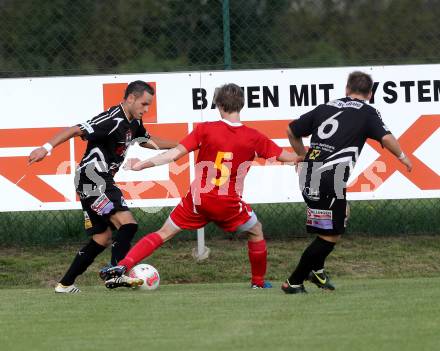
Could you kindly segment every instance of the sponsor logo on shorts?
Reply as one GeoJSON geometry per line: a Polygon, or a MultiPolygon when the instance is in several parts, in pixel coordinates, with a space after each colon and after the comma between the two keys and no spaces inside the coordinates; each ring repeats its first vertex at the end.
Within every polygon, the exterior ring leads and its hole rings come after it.
{"type": "Polygon", "coordinates": [[[88,214],[86,211],[83,211],[84,217],[84,225],[85,229],[88,229],[92,227],[92,223],[88,214]]]}
{"type": "Polygon", "coordinates": [[[326,210],[307,208],[307,218],[306,225],[311,226],[322,229],[333,229],[332,215],[332,211],[330,210],[326,210]]]}
{"type": "Polygon", "coordinates": [[[314,219],[332,219],[332,210],[325,210],[317,209],[307,208],[307,218],[314,219]]]}
{"type": "Polygon", "coordinates": [[[128,207],[126,201],[122,196],[121,199],[121,206],[128,207]]]}
{"type": "Polygon", "coordinates": [[[114,205],[110,200],[105,194],[103,194],[97,198],[91,206],[91,209],[97,213],[99,215],[104,215],[110,213],[110,211],[114,209],[114,205]]]}

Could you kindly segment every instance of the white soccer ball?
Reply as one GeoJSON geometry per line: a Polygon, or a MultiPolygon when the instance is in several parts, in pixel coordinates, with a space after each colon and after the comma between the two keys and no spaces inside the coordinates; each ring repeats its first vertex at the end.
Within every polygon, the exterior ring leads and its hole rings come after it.
{"type": "Polygon", "coordinates": [[[156,268],[148,264],[138,264],[129,271],[129,276],[133,278],[141,278],[144,282],[141,286],[137,287],[142,290],[154,290],[158,288],[160,283],[160,277],[159,273],[156,268]]]}

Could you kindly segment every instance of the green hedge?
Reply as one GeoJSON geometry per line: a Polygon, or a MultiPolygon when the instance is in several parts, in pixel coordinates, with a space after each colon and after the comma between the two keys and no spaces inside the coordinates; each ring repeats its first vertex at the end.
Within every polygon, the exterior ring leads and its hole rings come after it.
{"type": "MultiPolygon", "coordinates": [[[[356,234],[383,235],[420,234],[439,234],[440,222],[440,199],[420,199],[418,200],[387,200],[365,201],[351,201],[351,215],[347,235],[356,234]]],[[[8,212],[0,213],[0,238],[2,245],[52,245],[84,241],[86,237],[83,227],[83,216],[80,210],[67,211],[8,212]]],[[[266,204],[252,205],[262,223],[267,239],[286,239],[306,236],[305,227],[305,205],[301,203],[291,203],[287,204],[266,204]]],[[[172,208],[164,208],[147,212],[140,209],[134,209],[134,214],[139,223],[138,236],[158,229],[166,219],[172,208]]],[[[222,235],[229,238],[231,234],[225,233],[214,225],[209,223],[205,231],[207,238],[222,235]]],[[[196,237],[194,232],[184,232],[177,237],[181,240],[191,240],[196,237]]]]}

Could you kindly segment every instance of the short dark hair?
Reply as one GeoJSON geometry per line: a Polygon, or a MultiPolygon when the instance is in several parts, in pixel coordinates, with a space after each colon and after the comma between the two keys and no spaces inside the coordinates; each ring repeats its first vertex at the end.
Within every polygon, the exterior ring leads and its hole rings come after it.
{"type": "Polygon", "coordinates": [[[215,96],[215,104],[219,107],[224,111],[228,113],[236,112],[240,112],[244,105],[244,93],[242,88],[235,84],[230,83],[224,85],[217,89],[215,96]]]}
{"type": "Polygon", "coordinates": [[[360,71],[355,71],[350,73],[347,81],[347,88],[349,92],[353,93],[357,93],[366,96],[372,91],[373,85],[373,81],[370,75],[360,71]]]}
{"type": "Polygon", "coordinates": [[[124,98],[125,100],[130,95],[128,94],[133,94],[137,97],[143,95],[144,91],[145,91],[151,95],[155,94],[154,88],[150,85],[147,83],[143,81],[138,80],[130,83],[128,85],[125,91],[124,98]]]}

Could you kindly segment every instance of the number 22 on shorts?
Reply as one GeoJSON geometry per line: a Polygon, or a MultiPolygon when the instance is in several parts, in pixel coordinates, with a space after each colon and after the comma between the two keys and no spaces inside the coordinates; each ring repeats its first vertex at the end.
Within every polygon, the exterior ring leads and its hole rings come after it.
{"type": "Polygon", "coordinates": [[[214,165],[216,169],[220,170],[220,176],[215,178],[211,178],[211,183],[216,186],[221,186],[226,183],[230,175],[230,169],[224,164],[222,163],[225,161],[229,161],[233,159],[233,153],[231,152],[226,152],[218,151],[214,165]]]}

